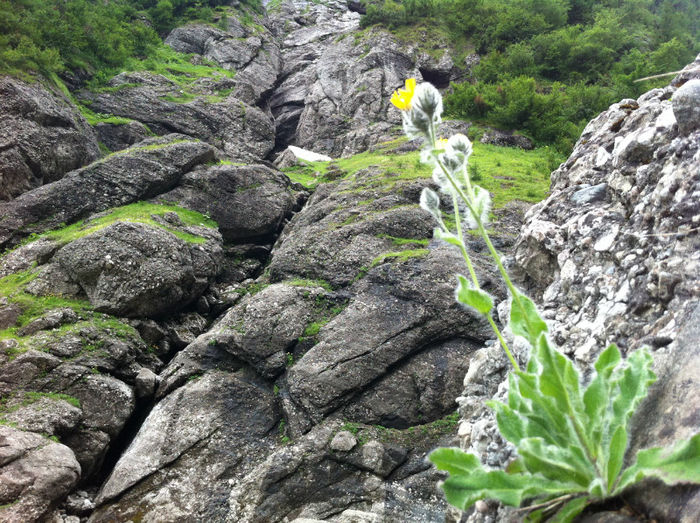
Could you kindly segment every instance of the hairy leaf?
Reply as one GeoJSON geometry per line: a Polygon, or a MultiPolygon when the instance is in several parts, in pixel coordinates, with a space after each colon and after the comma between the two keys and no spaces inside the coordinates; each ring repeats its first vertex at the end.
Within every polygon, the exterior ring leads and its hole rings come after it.
{"type": "Polygon", "coordinates": [[[607,491],[610,492],[615,481],[621,471],[628,442],[628,435],[625,425],[618,425],[612,437],[609,447],[606,475],[607,475],[607,491]]]}
{"type": "Polygon", "coordinates": [[[428,458],[439,470],[443,470],[455,475],[468,474],[481,466],[479,459],[475,455],[467,453],[457,448],[449,448],[439,448],[430,453],[428,458]]]}
{"type": "Polygon", "coordinates": [[[614,370],[619,364],[621,360],[620,352],[615,344],[611,344],[607,349],[600,354],[595,364],[596,374],[586,389],[583,398],[584,406],[587,417],[586,423],[589,430],[591,444],[596,457],[602,454],[600,448],[604,431],[604,423],[606,419],[604,412],[608,408],[612,385],[610,378],[614,370]]]}
{"type": "Polygon", "coordinates": [[[479,499],[494,499],[510,506],[519,506],[524,499],[536,497],[555,497],[575,491],[579,488],[575,484],[550,480],[539,475],[519,474],[508,474],[501,470],[486,471],[482,468],[471,471],[468,475],[451,476],[442,485],[447,501],[464,511],[479,499]]]}
{"type": "Polygon", "coordinates": [[[689,439],[678,442],[672,449],[654,448],[643,450],[637,454],[635,463],[625,470],[618,483],[612,495],[618,494],[628,486],[640,481],[646,477],[656,477],[668,484],[682,483],[687,482],[700,483],[700,432],[689,439]]]}
{"type": "Polygon", "coordinates": [[[565,503],[549,521],[551,523],[571,523],[575,517],[579,515],[589,503],[589,497],[579,497],[565,503]]]}
{"type": "Polygon", "coordinates": [[[579,489],[585,489],[595,477],[595,470],[581,449],[573,444],[566,447],[547,444],[540,438],[524,438],[517,445],[518,454],[522,457],[529,473],[539,473],[550,479],[563,482],[574,481],[579,485],[579,489]]]}
{"type": "Polygon", "coordinates": [[[455,299],[460,303],[472,307],[482,314],[487,314],[493,309],[493,300],[489,294],[480,289],[472,288],[467,278],[462,275],[457,275],[458,281],[458,285],[455,291],[455,299]]]}
{"type": "Polygon", "coordinates": [[[509,325],[513,334],[522,336],[529,341],[532,346],[535,346],[537,339],[541,333],[547,332],[548,328],[546,324],[539,314],[533,301],[525,295],[516,290],[511,306],[510,313],[510,321],[509,325]]]}
{"type": "Polygon", "coordinates": [[[445,241],[449,243],[458,247],[463,246],[459,239],[455,234],[445,231],[440,228],[435,228],[433,232],[433,238],[445,241]]]}

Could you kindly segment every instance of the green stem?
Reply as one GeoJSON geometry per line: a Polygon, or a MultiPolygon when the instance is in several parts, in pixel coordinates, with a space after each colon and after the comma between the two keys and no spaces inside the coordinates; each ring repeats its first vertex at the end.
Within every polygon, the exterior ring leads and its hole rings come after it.
{"type": "MultiPolygon", "coordinates": [[[[509,289],[514,289],[503,267],[497,254],[491,243],[479,217],[475,211],[472,203],[474,198],[469,199],[456,182],[452,175],[445,167],[436,155],[435,158],[437,163],[458,195],[462,198],[470,212],[477,222],[480,231],[490,247],[491,252],[509,285],[509,289]]],[[[467,252],[462,234],[456,195],[453,192],[454,210],[457,221],[458,235],[460,242],[460,249],[469,269],[476,288],[479,288],[478,281],[469,256],[467,252]]],[[[520,370],[519,366],[491,315],[485,314],[485,316],[489,322],[508,358],[514,369],[520,370]]],[[[433,127],[431,124],[431,144],[434,151],[435,148],[435,140],[433,127]]],[[[511,291],[515,297],[515,293],[511,291]]]]}
{"type": "Polygon", "coordinates": [[[463,257],[467,265],[475,289],[480,289],[480,287],[476,273],[474,269],[467,251],[465,245],[461,223],[461,218],[458,203],[458,199],[455,193],[452,193],[453,201],[454,215],[456,223],[457,233],[460,244],[460,248],[463,257]]]}

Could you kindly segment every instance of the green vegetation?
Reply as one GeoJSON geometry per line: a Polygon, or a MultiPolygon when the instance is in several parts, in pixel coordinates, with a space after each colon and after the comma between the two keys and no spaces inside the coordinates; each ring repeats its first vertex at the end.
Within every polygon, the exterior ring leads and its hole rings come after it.
{"type": "Polygon", "coordinates": [[[389,259],[395,259],[401,262],[408,260],[406,259],[421,257],[427,255],[430,251],[427,249],[407,249],[407,250],[384,253],[374,258],[370,265],[370,269],[384,263],[389,259]]]}
{"type": "MultiPolygon", "coordinates": [[[[160,37],[178,25],[195,20],[211,23],[217,20],[224,28],[231,9],[227,0],[112,0],[108,2],[94,2],[87,0],[0,0],[0,72],[26,77],[34,73],[60,73],[66,70],[86,72],[102,80],[121,70],[129,70],[134,66],[129,62],[136,57],[146,58],[164,49],[160,37]]],[[[243,0],[236,9],[244,23],[254,27],[252,15],[262,10],[260,0],[243,0]]]]}
{"type": "Polygon", "coordinates": [[[78,312],[90,310],[90,305],[87,301],[65,298],[57,296],[35,296],[26,292],[25,287],[40,274],[37,269],[30,269],[9,275],[0,279],[0,296],[6,297],[9,303],[18,306],[21,310],[15,326],[0,330],[0,339],[15,339],[19,344],[18,350],[23,350],[24,337],[18,336],[17,331],[49,310],[60,308],[70,308],[78,312]]]}
{"type": "Polygon", "coordinates": [[[430,241],[427,239],[421,239],[401,238],[382,233],[383,234],[376,235],[380,238],[388,239],[392,241],[394,245],[398,247],[409,246],[422,246],[426,247],[430,241]]]}
{"type": "Polygon", "coordinates": [[[305,287],[320,287],[328,291],[332,291],[332,286],[327,282],[323,280],[316,280],[296,278],[289,280],[285,281],[285,283],[292,286],[305,287]]]}
{"type": "MultiPolygon", "coordinates": [[[[477,169],[480,183],[494,195],[493,206],[497,209],[502,207],[511,200],[520,200],[535,203],[545,198],[549,189],[549,175],[565,158],[563,154],[551,147],[543,146],[530,151],[507,147],[502,147],[475,142],[470,166],[477,169]]],[[[308,188],[313,188],[319,183],[329,182],[324,175],[331,166],[341,169],[346,173],[339,180],[352,180],[357,172],[370,167],[378,167],[379,173],[371,178],[365,177],[358,181],[358,185],[362,190],[376,186],[387,192],[394,190],[397,183],[418,178],[431,178],[433,169],[420,162],[420,152],[397,154],[391,152],[404,141],[395,140],[382,145],[378,152],[366,152],[330,162],[314,162],[304,166],[295,166],[284,171],[291,180],[301,183],[308,188]],[[313,172],[318,172],[320,176],[314,176],[313,172]]],[[[474,132],[479,132],[480,128],[476,126],[474,132]]],[[[416,239],[408,241],[416,244],[416,239]]]]}
{"type": "Polygon", "coordinates": [[[25,243],[43,238],[58,242],[63,245],[93,233],[117,222],[123,222],[142,223],[167,230],[179,238],[190,243],[203,243],[207,240],[202,237],[172,228],[156,221],[152,216],[161,216],[170,212],[177,213],[184,226],[203,226],[211,228],[217,228],[216,222],[195,211],[188,210],[174,205],[164,204],[155,204],[143,201],[111,209],[108,213],[93,219],[79,221],[69,226],[54,230],[38,235],[31,235],[25,243]]]}
{"type": "MultiPolygon", "coordinates": [[[[440,39],[449,41],[457,53],[474,50],[482,56],[481,62],[473,69],[471,81],[452,85],[452,93],[445,98],[446,113],[450,116],[477,120],[500,128],[521,130],[541,144],[552,144],[567,155],[587,121],[614,102],[626,97],[636,97],[655,86],[667,84],[669,78],[635,83],[636,79],[677,70],[693,59],[700,50],[700,5],[694,0],[608,0],[602,1],[574,0],[366,0],[367,13],[362,20],[362,26],[380,24],[416,43],[416,35],[427,32],[429,41],[440,39]]],[[[454,63],[464,63],[459,55],[454,63]]]]}
{"type": "MultiPolygon", "coordinates": [[[[313,319],[307,325],[302,335],[299,339],[300,342],[310,338],[317,336],[321,328],[330,322],[336,316],[346,308],[347,302],[339,302],[323,295],[317,295],[314,299],[313,312],[312,310],[313,319]]],[[[327,290],[331,290],[329,284],[327,290]]]]}
{"type": "Polygon", "coordinates": [[[443,417],[428,423],[412,426],[402,429],[390,428],[379,425],[368,425],[352,422],[345,422],[339,430],[347,431],[354,435],[361,446],[371,440],[375,440],[385,443],[395,444],[411,448],[420,445],[425,444],[432,446],[436,440],[445,435],[455,433],[459,422],[459,412],[454,412],[443,417]]]}

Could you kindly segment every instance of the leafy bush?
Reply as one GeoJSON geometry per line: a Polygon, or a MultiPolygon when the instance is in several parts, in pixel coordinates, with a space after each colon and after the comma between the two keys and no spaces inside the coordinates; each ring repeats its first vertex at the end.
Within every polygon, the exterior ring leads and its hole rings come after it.
{"type": "MultiPolygon", "coordinates": [[[[164,35],[177,25],[189,20],[213,21],[214,7],[229,5],[229,0],[112,0],[108,2],[84,0],[0,0],[0,72],[27,77],[30,73],[40,73],[48,76],[52,73],[81,70],[92,74],[121,68],[133,57],[144,58],[161,44],[159,35],[164,35]]],[[[240,3],[257,12],[262,9],[260,0],[247,0],[240,3]]]]}
{"type": "MultiPolygon", "coordinates": [[[[513,368],[510,374],[507,403],[490,402],[501,435],[515,446],[519,457],[504,470],[491,470],[482,465],[477,456],[457,449],[439,449],[430,454],[430,461],[451,475],[442,485],[447,500],[463,511],[482,498],[495,499],[511,507],[528,503],[528,521],[543,521],[551,516],[553,521],[570,522],[590,503],[621,494],[628,487],[651,475],[669,484],[684,482],[700,483],[700,433],[670,449],[657,448],[640,451],[631,466],[623,467],[628,445],[628,423],[656,377],[652,371],[652,356],[646,348],[632,353],[623,365],[618,347],[611,345],[601,353],[595,365],[596,374],[585,389],[574,363],[551,347],[547,334],[548,328],[531,299],[515,288],[486,230],[491,198],[486,190],[473,183],[467,164],[473,148],[467,137],[456,134],[445,142],[436,140],[436,129],[442,110],[442,97],[431,84],[416,85],[413,79],[391,99],[402,112],[404,130],[410,138],[422,137],[428,141],[421,157],[434,167],[433,178],[443,192],[452,197],[455,228],[454,232],[446,226],[440,206],[440,197],[428,187],[423,190],[419,204],[438,222],[433,236],[459,248],[468,270],[469,277],[458,274],[455,298],[457,302],[482,314],[491,326],[513,368]],[[464,227],[475,229],[484,241],[508,289],[511,300],[508,326],[513,335],[523,337],[532,348],[526,369],[522,370],[491,314],[494,307],[494,298],[482,289],[469,255],[464,237],[464,227]],[[466,207],[466,217],[460,214],[466,207]]],[[[506,110],[509,118],[519,118],[520,104],[506,110]]],[[[529,82],[522,81],[521,90],[528,91],[529,82]]]]}

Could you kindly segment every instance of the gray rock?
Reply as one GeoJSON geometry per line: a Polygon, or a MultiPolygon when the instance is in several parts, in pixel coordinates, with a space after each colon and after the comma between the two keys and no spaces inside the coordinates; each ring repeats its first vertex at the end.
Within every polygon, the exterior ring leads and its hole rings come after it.
{"type": "Polygon", "coordinates": [[[220,371],[211,371],[173,392],[155,406],[133,442],[121,458],[96,499],[98,508],[90,520],[96,522],[133,519],[136,515],[171,522],[189,519],[222,521],[228,509],[225,500],[235,475],[258,464],[270,447],[280,415],[272,391],[251,374],[242,371],[232,374],[220,371]]]}
{"type": "Polygon", "coordinates": [[[0,79],[0,98],[3,102],[0,112],[0,200],[8,200],[43,184],[58,180],[66,173],[89,163],[99,157],[99,151],[93,131],[74,105],[56,88],[50,89],[37,82],[31,84],[3,75],[0,79]]]}
{"type": "Polygon", "coordinates": [[[56,328],[66,323],[73,323],[78,320],[75,311],[69,308],[63,308],[61,309],[55,309],[48,312],[39,318],[32,321],[16,331],[19,336],[28,336],[40,331],[56,328]]]}
{"type": "Polygon", "coordinates": [[[353,449],[357,445],[357,441],[355,437],[348,431],[339,431],[333,438],[330,444],[331,450],[336,451],[343,452],[347,452],[353,449]]]}
{"type": "Polygon", "coordinates": [[[6,247],[33,233],[40,233],[64,223],[70,223],[96,212],[150,198],[173,188],[184,174],[197,165],[212,160],[214,156],[214,149],[207,144],[192,141],[181,135],[170,135],[162,138],[144,141],[137,147],[112,155],[89,166],[66,175],[62,179],[35,189],[10,202],[0,204],[0,213],[6,217],[0,222],[0,247],[6,247]]]}
{"type": "Polygon", "coordinates": [[[605,197],[607,187],[607,183],[601,183],[596,185],[582,188],[572,194],[569,199],[573,204],[582,205],[603,200],[605,197]]]}
{"type": "Polygon", "coordinates": [[[328,299],[326,291],[316,287],[300,287],[281,284],[274,284],[251,296],[246,297],[234,307],[205,334],[196,340],[197,345],[210,344],[229,352],[238,358],[249,363],[262,375],[269,378],[275,377],[283,372],[287,363],[287,353],[291,352],[298,340],[303,334],[307,325],[317,316],[321,315],[323,311],[315,311],[323,301],[328,299]]]}
{"type": "Polygon", "coordinates": [[[418,354],[412,357],[360,394],[342,411],[344,418],[351,421],[395,428],[405,428],[439,418],[455,411],[454,398],[459,395],[463,387],[463,378],[467,370],[472,354],[482,345],[468,340],[454,339],[447,341],[430,343],[418,354]]]}
{"type": "Polygon", "coordinates": [[[98,123],[95,128],[99,142],[105,145],[111,152],[119,151],[129,147],[147,138],[150,134],[148,129],[142,123],[135,121],[122,124],[98,123]]]}
{"type": "Polygon", "coordinates": [[[362,271],[366,271],[376,257],[383,253],[398,250],[390,237],[424,240],[431,236],[434,225],[430,216],[419,210],[416,204],[423,186],[427,185],[427,181],[398,182],[388,190],[382,188],[382,184],[391,182],[391,176],[376,168],[369,168],[356,174],[352,180],[344,181],[336,185],[323,185],[317,188],[304,209],[296,215],[285,229],[274,249],[269,272],[273,281],[296,277],[325,280],[336,286],[346,286],[353,282],[362,271]]]}
{"type": "Polygon", "coordinates": [[[69,243],[57,252],[55,259],[85,291],[96,310],[124,316],[160,316],[178,309],[198,298],[218,271],[219,260],[222,254],[216,231],[201,231],[210,235],[208,241],[201,244],[189,244],[167,231],[146,224],[118,222],[94,233],[69,243]]]}
{"type": "Polygon", "coordinates": [[[0,519],[9,523],[40,521],[53,504],[61,500],[77,483],[81,473],[81,469],[71,450],[64,445],[54,442],[34,433],[20,431],[6,426],[0,426],[0,501],[3,505],[0,509],[0,519]]]}
{"type": "Polygon", "coordinates": [[[217,88],[230,89],[234,85],[231,80],[211,87],[204,85],[194,100],[185,102],[169,101],[173,97],[183,96],[180,87],[165,77],[146,72],[122,73],[110,81],[113,91],[100,93],[82,92],[81,97],[93,110],[133,119],[145,124],[156,134],[179,133],[208,142],[238,161],[254,161],[265,157],[271,150],[274,144],[274,126],[268,115],[253,105],[246,103],[232,95],[221,96],[219,100],[211,102],[211,96],[216,96],[217,88]]]}
{"type": "MultiPolygon", "coordinates": [[[[449,247],[437,247],[424,256],[402,263],[383,263],[355,285],[355,295],[346,309],[332,320],[320,334],[319,342],[288,370],[289,393],[294,402],[303,407],[312,419],[317,420],[325,414],[349,403],[359,391],[390,373],[397,365],[406,361],[437,339],[448,339],[462,337],[485,340],[491,336],[487,323],[474,313],[458,307],[453,298],[454,274],[462,271],[461,260],[449,247]]],[[[438,384],[436,389],[425,393],[440,395],[438,384]]],[[[478,270],[483,270],[479,263],[478,270]]]]}
{"type": "Polygon", "coordinates": [[[680,133],[686,135],[700,128],[700,79],[692,79],[687,82],[678,89],[674,94],[672,100],[674,114],[678,123],[680,133]]]}
{"type": "Polygon", "coordinates": [[[280,50],[273,36],[261,24],[255,28],[237,23],[235,20],[227,31],[201,24],[190,24],[174,29],[164,41],[178,52],[199,54],[216,63],[223,68],[236,71],[235,81],[237,85],[235,93],[238,94],[245,86],[253,91],[255,103],[275,86],[281,64],[280,50]]]}
{"type": "Polygon", "coordinates": [[[138,398],[147,398],[152,397],[158,384],[159,380],[158,375],[151,370],[145,367],[140,369],[135,379],[135,391],[138,398]]]}
{"type": "Polygon", "coordinates": [[[195,170],[184,177],[179,187],[163,195],[161,199],[204,213],[217,222],[219,229],[225,241],[260,240],[274,236],[285,218],[289,216],[296,205],[296,198],[291,191],[289,179],[281,173],[262,165],[235,166],[231,165],[221,165],[205,169],[195,170]]]}
{"type": "Polygon", "coordinates": [[[482,136],[480,140],[481,143],[510,147],[515,147],[527,150],[530,150],[534,148],[532,141],[528,138],[524,136],[498,130],[499,129],[488,129],[482,136]]]}
{"type": "MultiPolygon", "coordinates": [[[[625,355],[646,345],[653,349],[654,369],[659,377],[632,422],[630,455],[643,448],[665,446],[697,433],[700,390],[694,377],[698,371],[697,337],[700,314],[697,289],[700,276],[697,231],[700,213],[700,129],[683,127],[682,119],[690,114],[677,85],[691,85],[691,69],[681,83],[650,91],[636,100],[621,100],[589,123],[568,160],[552,173],[552,196],[531,208],[516,246],[512,265],[522,282],[540,301],[540,308],[549,325],[552,341],[587,373],[596,357],[609,343],[616,343],[625,355]]],[[[492,354],[473,357],[460,401],[462,446],[477,453],[490,466],[503,466],[513,454],[496,433],[494,417],[478,405],[484,397],[504,397],[504,390],[493,377],[504,374],[492,354]]],[[[663,521],[696,521],[700,516],[698,486],[664,487],[652,482],[637,486],[624,495],[627,503],[647,518],[663,521]]],[[[611,515],[587,515],[585,521],[609,521],[611,515]]]]}
{"type": "Polygon", "coordinates": [[[14,326],[22,312],[22,309],[16,304],[12,303],[8,303],[6,298],[0,298],[0,329],[5,329],[14,326]]]}
{"type": "MultiPolygon", "coordinates": [[[[364,31],[361,39],[352,35],[358,29],[359,13],[349,11],[345,2],[328,2],[324,4],[304,4],[305,12],[299,13],[299,7],[292,2],[284,2],[271,24],[278,25],[275,31],[283,35],[281,81],[268,100],[276,122],[278,150],[291,144],[335,157],[348,155],[363,151],[376,144],[397,137],[398,133],[392,128],[400,124],[400,114],[389,102],[392,91],[401,86],[406,78],[414,77],[437,83],[440,87],[447,87],[456,70],[449,52],[439,45],[441,57],[435,58],[418,44],[410,45],[400,42],[387,31],[375,27],[364,31]]],[[[426,35],[417,36],[416,41],[435,37],[426,35]]]]}
{"type": "Polygon", "coordinates": [[[17,429],[53,436],[61,436],[74,431],[77,427],[82,418],[82,410],[63,400],[56,400],[45,397],[26,405],[22,405],[16,410],[4,416],[5,420],[14,424],[17,429]]]}

